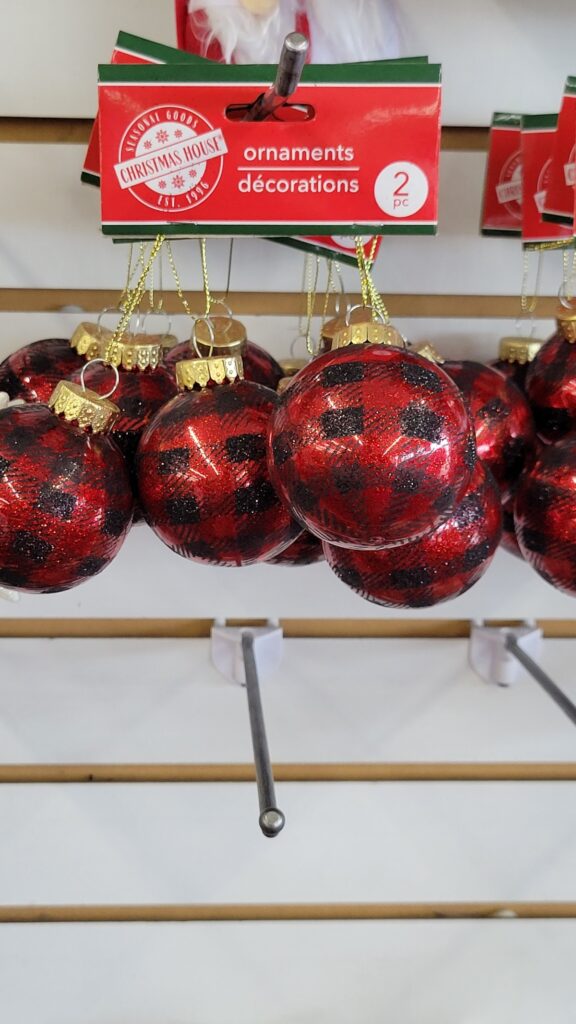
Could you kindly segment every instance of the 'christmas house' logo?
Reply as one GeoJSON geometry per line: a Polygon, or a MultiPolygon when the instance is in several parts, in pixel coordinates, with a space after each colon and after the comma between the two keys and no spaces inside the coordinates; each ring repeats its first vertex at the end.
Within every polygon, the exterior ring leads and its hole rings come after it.
{"type": "Polygon", "coordinates": [[[186,212],[198,205],[212,193],[219,181],[227,148],[222,131],[214,128],[202,115],[186,107],[168,104],[155,107],[141,114],[128,127],[120,143],[119,160],[114,166],[120,188],[128,191],[144,205],[171,213],[186,212]]]}

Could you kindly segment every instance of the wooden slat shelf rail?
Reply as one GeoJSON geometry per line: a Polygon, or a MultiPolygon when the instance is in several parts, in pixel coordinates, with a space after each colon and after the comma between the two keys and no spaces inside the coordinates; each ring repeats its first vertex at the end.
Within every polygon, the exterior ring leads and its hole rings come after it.
{"type": "MultiPolygon", "coordinates": [[[[435,762],[351,763],[280,763],[273,766],[275,781],[285,783],[356,782],[576,782],[576,762],[435,762]]],[[[178,764],[4,764],[0,765],[0,784],[55,784],[244,783],[253,782],[255,778],[254,766],[248,763],[178,764]]]]}
{"type": "MultiPolygon", "coordinates": [[[[88,142],[93,120],[89,118],[0,117],[0,143],[68,144],[84,145],[88,142]]],[[[441,148],[446,151],[487,151],[489,129],[481,127],[469,127],[449,126],[442,129],[441,148]]]]}
{"type": "Polygon", "coordinates": [[[403,920],[506,919],[551,919],[576,918],[576,902],[497,901],[493,902],[377,903],[204,904],[62,905],[0,905],[0,924],[23,924],[156,922],[295,921],[403,920]]]}
{"type": "MultiPolygon", "coordinates": [[[[419,294],[386,294],[386,302],[390,315],[397,318],[473,318],[484,319],[517,318],[519,314],[519,297],[514,295],[419,294]]],[[[86,312],[97,312],[118,302],[118,289],[4,288],[0,290],[0,312],[60,312],[65,306],[75,306],[86,312]]],[[[237,315],[300,316],[302,309],[302,296],[300,292],[238,292],[229,292],[227,302],[237,315]]],[[[553,319],[558,306],[558,297],[548,296],[538,299],[534,314],[537,319],[553,319]]],[[[164,294],[164,308],[171,314],[183,313],[181,301],[175,292],[167,290],[164,294]]],[[[186,297],[192,308],[200,308],[204,301],[203,292],[189,292],[186,297]]],[[[314,315],[322,316],[325,296],[319,294],[315,299],[314,315]]],[[[353,294],[348,297],[352,305],[362,302],[360,294],[353,294]]]]}
{"type": "MultiPolygon", "coordinates": [[[[210,618],[203,619],[169,618],[64,618],[26,618],[0,619],[0,639],[45,638],[99,638],[201,639],[209,637],[214,620],[210,618]]],[[[287,639],[314,638],[340,639],[421,638],[463,639],[470,635],[470,619],[392,619],[282,618],[278,621],[287,639]]],[[[565,639],[576,638],[576,619],[536,620],[546,638],[565,639]]],[[[256,626],[267,624],[265,619],[239,619],[227,618],[227,624],[231,626],[256,626]]],[[[487,625],[500,626],[519,625],[519,620],[486,620],[487,625]]]]}

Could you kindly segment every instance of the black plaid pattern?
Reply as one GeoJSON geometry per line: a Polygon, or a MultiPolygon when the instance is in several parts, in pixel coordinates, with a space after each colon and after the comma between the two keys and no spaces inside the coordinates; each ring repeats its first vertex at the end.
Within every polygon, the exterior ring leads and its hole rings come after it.
{"type": "Polygon", "coordinates": [[[419,402],[413,402],[402,412],[400,422],[402,431],[406,436],[420,438],[438,444],[442,438],[443,417],[419,402]]]}
{"type": "Polygon", "coordinates": [[[576,395],[574,391],[574,380],[576,376],[576,346],[566,341],[561,333],[558,332],[544,344],[531,364],[526,377],[526,391],[533,410],[538,433],[543,440],[552,442],[562,439],[576,428],[576,395]]]}
{"type": "Polygon", "coordinates": [[[186,497],[180,497],[168,498],[166,502],[166,510],[170,523],[177,525],[186,525],[192,523],[197,523],[200,519],[200,509],[197,500],[191,496],[186,497]]]}
{"type": "Polygon", "coordinates": [[[247,515],[254,516],[271,508],[277,503],[277,498],[273,488],[268,480],[262,480],[248,486],[237,489],[235,493],[235,502],[236,512],[242,515],[247,515]]]}
{"type": "Polygon", "coordinates": [[[177,448],[168,450],[161,451],[158,456],[158,472],[162,475],[169,475],[173,473],[183,473],[188,469],[190,462],[190,452],[188,448],[177,448]]]}
{"type": "Polygon", "coordinates": [[[422,485],[423,481],[422,474],[418,472],[414,472],[406,469],[401,468],[395,471],[392,481],[392,487],[395,492],[401,494],[408,494],[417,492],[422,485]]]}
{"type": "Polygon", "coordinates": [[[404,363],[402,367],[402,374],[403,378],[406,382],[431,393],[439,393],[442,389],[442,381],[436,372],[425,366],[412,363],[404,363]]]}
{"type": "Polygon", "coordinates": [[[105,510],[102,527],[102,533],[107,536],[117,538],[121,536],[126,526],[126,519],[125,515],[121,510],[112,508],[105,510]]]}
{"type": "Polygon", "coordinates": [[[364,380],[364,364],[360,361],[350,362],[327,366],[323,371],[321,379],[324,386],[327,387],[358,382],[364,380]]]}
{"type": "Polygon", "coordinates": [[[258,460],[266,458],[266,446],[264,437],[260,434],[241,434],[229,436],[225,440],[225,446],[229,462],[238,463],[253,460],[258,460]]]}
{"type": "Polygon", "coordinates": [[[13,552],[16,554],[40,564],[44,563],[47,558],[53,550],[52,545],[31,531],[25,530],[17,530],[14,536],[12,547],[13,552]]]}
{"type": "Polygon", "coordinates": [[[340,494],[346,494],[361,491],[365,484],[365,473],[361,466],[357,463],[353,463],[337,467],[334,472],[334,482],[337,489],[340,494]]]}
{"type": "Polygon", "coordinates": [[[320,418],[323,433],[326,438],[335,438],[362,434],[364,430],[364,413],[362,407],[352,407],[336,410],[330,410],[322,414],[320,418]]]}
{"type": "Polygon", "coordinates": [[[10,461],[0,456],[0,476],[4,476],[10,465],[10,461]]]}
{"type": "Polygon", "coordinates": [[[417,588],[427,586],[432,582],[432,575],[430,570],[425,566],[416,566],[408,568],[402,568],[393,570],[391,574],[391,581],[393,586],[400,589],[407,588],[417,588]]]}
{"type": "Polygon", "coordinates": [[[70,520],[76,504],[76,496],[60,491],[49,484],[45,484],[41,488],[36,504],[36,508],[64,520],[70,520]]]}
{"type": "Polygon", "coordinates": [[[273,437],[272,442],[272,453],[275,464],[279,466],[283,465],[288,459],[292,457],[294,449],[294,444],[297,443],[297,435],[292,431],[284,431],[273,437]]]}

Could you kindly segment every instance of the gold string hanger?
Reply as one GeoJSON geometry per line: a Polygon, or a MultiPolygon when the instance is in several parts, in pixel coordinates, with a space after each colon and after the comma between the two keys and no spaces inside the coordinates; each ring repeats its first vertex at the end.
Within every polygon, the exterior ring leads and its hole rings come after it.
{"type": "Polygon", "coordinates": [[[299,317],[297,327],[297,334],[290,347],[290,355],[294,357],[296,347],[300,339],[304,340],[308,355],[312,357],[317,354],[317,349],[312,340],[312,321],[314,313],[318,282],[320,262],[320,257],[307,253],[304,258],[301,290],[303,301],[303,309],[299,317]]]}
{"type": "Polygon", "coordinates": [[[371,272],[374,261],[378,238],[374,236],[368,256],[366,256],[361,236],[355,236],[355,241],[357,261],[360,278],[362,301],[363,307],[371,307],[373,320],[379,318],[386,326],[391,322],[387,308],[374,283],[371,272]]]}
{"type": "Polygon", "coordinates": [[[100,354],[105,362],[115,366],[123,365],[127,370],[137,366],[142,369],[158,365],[162,347],[158,344],[143,345],[138,343],[124,343],[123,339],[127,328],[134,313],[139,307],[146,290],[149,273],[162,247],[164,240],[164,236],[158,235],[152,245],[137,283],[130,291],[119,322],[111,338],[103,343],[100,354]]]}

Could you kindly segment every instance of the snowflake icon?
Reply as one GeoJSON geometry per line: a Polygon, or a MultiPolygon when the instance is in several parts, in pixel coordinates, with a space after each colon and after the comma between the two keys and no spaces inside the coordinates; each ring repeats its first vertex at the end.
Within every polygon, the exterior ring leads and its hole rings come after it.
{"type": "Polygon", "coordinates": [[[163,129],[156,132],[156,140],[160,143],[167,143],[169,139],[168,132],[163,129]]]}
{"type": "Polygon", "coordinates": [[[174,136],[176,139],[180,139],[182,138],[183,134],[182,130],[179,129],[174,132],[174,136]]]}
{"type": "Polygon", "coordinates": [[[184,184],[184,178],[179,174],[172,177],[172,186],[175,188],[181,188],[184,184]]]}
{"type": "Polygon", "coordinates": [[[158,183],[158,187],[161,189],[165,189],[167,184],[165,180],[160,180],[158,183]]]}
{"type": "Polygon", "coordinates": [[[195,179],[197,176],[197,171],[193,169],[190,169],[189,172],[189,176],[191,179],[195,179]]]}
{"type": "Polygon", "coordinates": [[[144,143],[144,148],[148,150],[151,149],[152,144],[151,141],[147,140],[144,143]]]}

